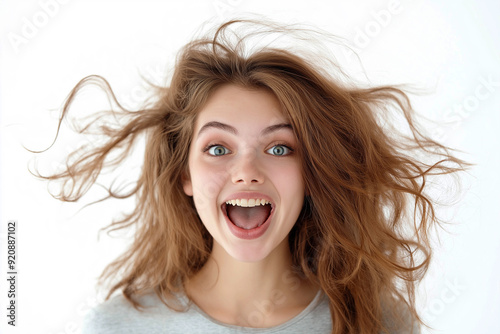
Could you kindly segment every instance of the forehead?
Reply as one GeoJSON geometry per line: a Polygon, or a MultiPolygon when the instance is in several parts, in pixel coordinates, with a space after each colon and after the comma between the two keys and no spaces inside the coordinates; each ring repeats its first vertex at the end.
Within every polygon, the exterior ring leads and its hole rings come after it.
{"type": "Polygon", "coordinates": [[[198,114],[195,126],[195,132],[201,128],[206,123],[212,121],[217,121],[230,124],[236,127],[241,127],[245,128],[253,126],[262,127],[285,122],[286,118],[283,113],[279,101],[273,93],[265,89],[251,89],[245,88],[235,85],[225,85],[218,88],[209,98],[198,114]]]}

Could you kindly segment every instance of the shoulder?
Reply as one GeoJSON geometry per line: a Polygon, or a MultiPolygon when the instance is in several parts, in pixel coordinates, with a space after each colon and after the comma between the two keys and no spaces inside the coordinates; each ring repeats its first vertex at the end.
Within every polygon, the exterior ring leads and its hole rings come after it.
{"type": "Polygon", "coordinates": [[[294,333],[331,333],[332,329],[332,324],[328,297],[323,291],[319,291],[315,297],[305,309],[298,315],[282,325],[269,329],[269,333],[285,333],[289,334],[294,333]]]}
{"type": "Polygon", "coordinates": [[[123,295],[118,295],[106,301],[93,309],[85,316],[83,324],[82,334],[97,334],[104,333],[108,334],[119,333],[129,334],[136,333],[142,333],[146,330],[149,333],[164,333],[166,324],[171,324],[175,323],[177,312],[167,307],[156,294],[153,293],[136,298],[143,307],[137,310],[123,295]],[[143,325],[147,322],[147,328],[143,325]]]}

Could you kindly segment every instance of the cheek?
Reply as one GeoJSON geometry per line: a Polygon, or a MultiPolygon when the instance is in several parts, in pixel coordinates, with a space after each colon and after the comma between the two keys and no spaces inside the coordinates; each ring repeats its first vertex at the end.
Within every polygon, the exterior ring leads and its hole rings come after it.
{"type": "Polygon", "coordinates": [[[215,166],[212,164],[207,164],[202,161],[198,161],[191,165],[190,168],[194,200],[199,202],[202,199],[212,199],[218,196],[222,187],[227,180],[228,174],[224,167],[225,166],[215,166]]]}
{"type": "Polygon", "coordinates": [[[193,187],[193,200],[198,214],[205,227],[212,233],[212,227],[219,211],[218,200],[221,190],[227,179],[227,173],[226,171],[199,163],[191,169],[190,168],[193,187]]]}
{"type": "Polygon", "coordinates": [[[304,191],[304,184],[301,170],[300,166],[297,162],[293,161],[279,166],[275,165],[273,166],[269,166],[272,177],[273,182],[278,189],[282,196],[289,196],[298,197],[299,201],[303,199],[304,191]]]}

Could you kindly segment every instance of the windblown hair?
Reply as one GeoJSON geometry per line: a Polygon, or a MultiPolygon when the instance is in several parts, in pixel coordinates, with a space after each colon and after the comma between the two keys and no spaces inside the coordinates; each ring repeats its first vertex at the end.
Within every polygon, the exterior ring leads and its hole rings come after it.
{"type": "Polygon", "coordinates": [[[451,155],[449,149],[426,136],[418,129],[408,95],[398,86],[361,87],[337,80],[318,66],[318,58],[305,58],[289,49],[266,46],[250,49],[245,44],[249,36],[264,38],[272,33],[294,33],[293,28],[284,28],[271,24],[242,21],[231,21],[222,25],[211,35],[197,39],[186,45],[179,54],[170,83],[167,87],[155,87],[155,98],[138,111],[130,111],[120,105],[106,80],[98,76],[85,77],[72,91],[63,108],[61,121],[81,88],[90,84],[100,85],[117,105],[119,110],[108,111],[126,124],[120,127],[102,126],[102,132],[109,139],[92,150],[80,151],[63,172],[42,177],[63,182],[59,198],[64,201],[77,201],[92,186],[103,169],[120,164],[141,135],[146,136],[144,161],[141,173],[132,190],[125,194],[109,190],[109,196],[117,198],[136,197],[137,205],[131,213],[110,225],[111,230],[135,226],[136,231],[133,244],[125,253],[106,268],[102,278],[115,279],[108,296],[120,289],[130,302],[139,307],[134,297],[153,289],[167,305],[175,305],[174,294],[184,292],[184,283],[201,269],[210,255],[213,241],[197,214],[191,197],[184,194],[181,179],[187,171],[188,154],[197,113],[220,85],[231,84],[251,89],[266,89],[276,96],[297,137],[307,195],[300,216],[289,236],[289,244],[296,270],[322,289],[328,295],[334,333],[375,333],[402,327],[409,320],[420,322],[415,305],[415,286],[427,270],[431,256],[429,230],[439,222],[434,210],[434,202],[427,194],[426,180],[432,176],[453,173],[464,169],[465,163],[451,155]],[[408,132],[396,131],[397,125],[390,127],[390,117],[396,113],[401,115],[408,132]],[[252,34],[238,28],[252,28],[252,34]],[[383,320],[388,316],[392,319],[390,324],[383,320]],[[111,152],[120,152],[110,160],[111,152]]]}

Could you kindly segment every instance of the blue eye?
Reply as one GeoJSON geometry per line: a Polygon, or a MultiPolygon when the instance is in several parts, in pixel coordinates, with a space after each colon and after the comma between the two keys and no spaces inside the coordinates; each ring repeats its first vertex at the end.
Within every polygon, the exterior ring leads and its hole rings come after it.
{"type": "Polygon", "coordinates": [[[213,145],[208,149],[208,153],[213,156],[222,156],[227,154],[231,152],[226,148],[224,146],[218,145],[213,145]]]}
{"type": "Polygon", "coordinates": [[[291,149],[284,145],[276,145],[266,151],[268,153],[277,156],[284,156],[288,155],[293,152],[292,151],[291,149]]]}

